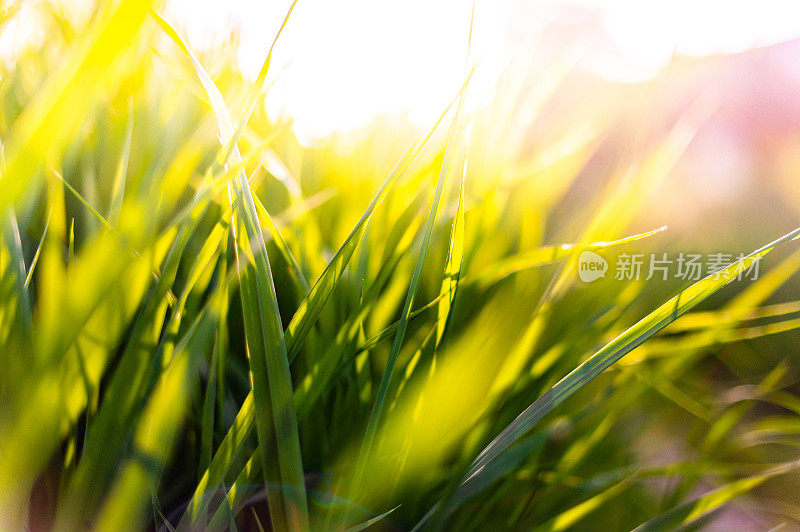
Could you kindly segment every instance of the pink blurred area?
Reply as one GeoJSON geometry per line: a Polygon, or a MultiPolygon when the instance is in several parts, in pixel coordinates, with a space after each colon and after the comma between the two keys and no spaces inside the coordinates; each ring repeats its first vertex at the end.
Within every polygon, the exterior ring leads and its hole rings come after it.
{"type": "Polygon", "coordinates": [[[631,83],[609,80],[578,66],[567,77],[537,119],[529,135],[534,151],[539,138],[555,128],[566,131],[584,122],[612,124],[601,147],[583,171],[579,184],[571,193],[576,204],[590,201],[597,188],[613,171],[615,162],[653,147],[680,120],[688,115],[702,115],[695,137],[654,198],[640,223],[642,228],[669,225],[672,234],[690,242],[693,234],[713,235],[715,242],[734,242],[740,245],[756,244],[800,224],[800,43],[800,39],[733,54],[720,54],[701,58],[677,56],[651,80],[631,83]]]}

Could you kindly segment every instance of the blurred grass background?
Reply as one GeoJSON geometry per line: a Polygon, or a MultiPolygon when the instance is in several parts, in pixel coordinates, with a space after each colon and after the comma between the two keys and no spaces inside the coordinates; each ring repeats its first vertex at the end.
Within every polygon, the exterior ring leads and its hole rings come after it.
{"type": "MultiPolygon", "coordinates": [[[[577,254],[589,246],[610,260],[622,253],[748,253],[800,226],[795,155],[800,129],[794,42],[711,59],[678,58],[656,78],[642,83],[609,82],[556,55],[542,64],[512,63],[480,105],[463,104],[472,64],[464,38],[464,84],[439,122],[422,127],[400,116],[383,116],[356,132],[300,143],[289,122],[269,115],[262,103],[270,98],[269,55],[257,80],[242,74],[234,58],[236,41],[194,55],[155,2],[98,2],[75,14],[60,3],[41,3],[45,39],[19,50],[0,72],[0,137],[2,141],[0,271],[0,527],[11,529],[153,528],[328,529],[369,526],[379,529],[610,529],[698,527],[743,530],[799,525],[797,458],[800,431],[797,364],[800,253],[795,242],[783,243],[762,260],[757,281],[701,282],[703,297],[687,296],[674,311],[651,311],[692,284],[682,279],[619,281],[612,274],[589,285],[577,279],[577,254]],[[644,336],[656,335],[593,379],[581,380],[562,404],[537,401],[582,363],[579,375],[608,353],[620,356],[642,336],[632,325],[649,315],[644,336]],[[500,448],[493,439],[531,406],[544,417],[500,448]],[[500,450],[477,470],[484,449],[500,450]]],[[[17,4],[1,5],[0,30],[15,20],[17,4]]]]}

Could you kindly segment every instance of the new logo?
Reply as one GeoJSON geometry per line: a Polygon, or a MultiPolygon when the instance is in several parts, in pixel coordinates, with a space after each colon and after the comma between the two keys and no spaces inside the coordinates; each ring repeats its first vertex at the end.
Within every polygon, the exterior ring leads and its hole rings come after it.
{"type": "Polygon", "coordinates": [[[608,263],[603,257],[596,253],[591,251],[584,251],[579,255],[578,268],[578,273],[580,280],[586,283],[592,282],[602,277],[604,278],[608,268],[608,263]]]}

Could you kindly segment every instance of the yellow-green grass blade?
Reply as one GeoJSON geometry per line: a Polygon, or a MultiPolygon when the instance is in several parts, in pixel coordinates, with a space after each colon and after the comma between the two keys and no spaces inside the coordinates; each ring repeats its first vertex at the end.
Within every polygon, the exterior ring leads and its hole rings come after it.
{"type": "MultiPolygon", "coordinates": [[[[419,136],[398,161],[361,216],[359,220],[298,309],[286,329],[286,335],[290,360],[294,358],[299,350],[303,341],[313,325],[331,293],[332,293],[363,235],[370,218],[377,207],[391,191],[394,185],[409,167],[438,127],[452,105],[451,103],[427,132],[419,136]]],[[[465,89],[465,84],[459,92],[459,98],[465,89]]]]}
{"type": "Polygon", "coordinates": [[[656,235],[667,230],[666,225],[650,231],[607,242],[594,242],[586,244],[564,244],[556,246],[548,246],[535,249],[506,258],[475,273],[466,275],[464,279],[464,283],[475,283],[482,287],[491,285],[515,273],[535,267],[550,264],[573,256],[577,253],[584,251],[597,251],[612,247],[630,243],[656,235]]]}
{"type": "MultiPolygon", "coordinates": [[[[439,345],[444,335],[457,293],[463,262],[465,239],[464,185],[468,169],[467,154],[469,147],[469,131],[467,131],[463,158],[461,162],[461,173],[458,189],[458,202],[453,220],[444,270],[437,313],[436,334],[435,346],[439,345]]],[[[475,14],[475,0],[473,0],[471,11],[467,42],[466,59],[470,62],[470,57],[475,14]]],[[[445,149],[445,164],[447,164],[448,150],[453,145],[448,145],[445,149]]],[[[455,135],[457,138],[459,125],[455,124],[455,135]]],[[[452,171],[452,166],[444,171],[448,173],[452,171]]],[[[455,167],[455,156],[450,164],[455,167]]],[[[457,112],[461,113],[461,107],[457,112]]]]}
{"type": "Polygon", "coordinates": [[[266,226],[276,246],[286,261],[290,271],[290,276],[296,283],[298,289],[304,297],[310,290],[309,285],[299,265],[290,250],[273,219],[269,215],[266,209],[260,200],[257,195],[252,195],[258,212],[262,214],[261,218],[266,226]]]}
{"type": "Polygon", "coordinates": [[[348,528],[345,532],[359,532],[365,530],[374,525],[385,519],[389,515],[396,510],[399,506],[399,505],[379,515],[352,527],[348,528]]]}
{"type": "Polygon", "coordinates": [[[136,52],[144,41],[142,28],[153,0],[125,0],[105,3],[94,25],[74,47],[71,59],[49,78],[12,127],[12,135],[7,139],[5,176],[0,181],[0,212],[4,212],[8,206],[18,201],[25,191],[34,189],[43,164],[56,160],[74,132],[77,123],[81,123],[103,91],[118,84],[126,71],[126,63],[138,60],[136,52]],[[102,78],[104,83],[96,82],[102,78]]]}
{"type": "Polygon", "coordinates": [[[110,231],[115,231],[115,229],[108,220],[83,197],[57,170],[51,169],[52,173],[75,198],[85,207],[90,211],[93,216],[97,219],[110,231]]]}
{"type": "MultiPolygon", "coordinates": [[[[17,221],[13,211],[9,210],[2,223],[2,235],[0,241],[8,255],[7,265],[0,262],[0,274],[3,279],[2,283],[3,291],[7,293],[9,297],[3,300],[3,305],[13,305],[14,309],[6,308],[2,313],[8,320],[13,315],[17,316],[23,326],[24,331],[29,335],[32,331],[32,315],[25,263],[17,221]]],[[[0,341],[5,335],[0,328],[0,341]]]]}
{"type": "Polygon", "coordinates": [[[648,346],[646,357],[640,357],[625,362],[625,365],[631,365],[638,364],[644,361],[690,353],[699,353],[712,347],[765,337],[790,331],[800,328],[800,318],[790,318],[766,324],[746,327],[726,327],[715,332],[713,336],[706,335],[704,331],[696,332],[678,339],[669,339],[659,338],[652,340],[648,346]]]}
{"type": "Polygon", "coordinates": [[[724,323],[732,327],[737,326],[745,322],[781,317],[800,312],[800,301],[792,301],[790,302],[759,306],[748,310],[739,316],[732,316],[727,310],[703,311],[693,312],[686,315],[679,321],[665,329],[664,334],[682,333],[703,330],[724,323]]]}
{"type": "MultiPolygon", "coordinates": [[[[432,200],[420,251],[413,271],[409,287],[401,313],[401,317],[376,395],[368,421],[364,437],[361,443],[350,488],[352,493],[357,495],[361,489],[365,466],[370,459],[382,412],[396,364],[403,342],[411,311],[420,282],[423,266],[430,244],[436,216],[439,208],[450,163],[461,128],[461,118],[466,90],[462,90],[448,136],[441,168],[432,200]]],[[[469,84],[471,74],[466,77],[465,86],[469,84]]]]}
{"type": "Polygon", "coordinates": [[[564,511],[547,522],[534,528],[535,532],[558,532],[573,529],[578,523],[589,515],[595,510],[621,494],[632,487],[631,479],[626,479],[616,484],[581,503],[574,506],[568,510],[564,511]]]}
{"type": "Polygon", "coordinates": [[[147,408],[137,426],[134,442],[135,453],[125,465],[105,504],[96,526],[97,530],[131,530],[142,526],[142,517],[152,486],[158,479],[168,457],[172,441],[183,417],[190,386],[198,364],[214,334],[218,317],[210,312],[204,312],[177,346],[172,360],[159,379],[158,384],[148,402],[147,408]]]}
{"type": "Polygon", "coordinates": [[[51,212],[48,212],[48,214],[43,231],[30,265],[27,272],[25,280],[25,288],[29,287],[39,259],[47,234],[49,228],[51,212]]]}
{"type": "Polygon", "coordinates": [[[242,306],[256,413],[255,423],[260,444],[262,464],[267,482],[282,485],[285,489],[269,495],[271,517],[275,528],[290,527],[307,528],[307,511],[295,411],[291,399],[291,382],[280,320],[274,300],[274,287],[262,279],[268,275],[263,259],[258,270],[242,264],[242,258],[237,258],[241,284],[242,306]],[[282,500],[281,492],[290,495],[282,500]],[[277,454],[277,464],[274,458],[272,453],[277,454]]]}
{"type": "MultiPolygon", "coordinates": [[[[357,352],[368,351],[382,341],[392,336],[397,330],[400,324],[400,320],[397,320],[379,332],[367,339],[358,347],[357,352]]],[[[438,305],[442,299],[448,295],[446,294],[440,294],[437,298],[422,306],[412,311],[409,315],[408,321],[412,321],[427,311],[438,305]]]]}
{"type": "Polygon", "coordinates": [[[243,499],[248,495],[249,491],[246,487],[253,484],[261,472],[260,461],[258,458],[258,450],[253,455],[247,462],[230,489],[226,489],[223,485],[225,496],[222,503],[212,516],[208,523],[208,530],[218,530],[222,528],[222,524],[226,518],[230,519],[238,513],[243,499]]]}
{"type": "Polygon", "coordinates": [[[204,389],[201,416],[200,432],[201,436],[200,441],[200,453],[198,467],[198,479],[201,477],[211,460],[214,433],[217,384],[217,374],[219,367],[217,360],[218,356],[218,346],[215,342],[209,368],[209,372],[207,381],[204,389]]]}
{"type": "Polygon", "coordinates": [[[118,219],[122,205],[125,189],[133,134],[134,120],[134,114],[133,101],[130,99],[128,107],[128,122],[126,128],[125,138],[122,152],[113,184],[112,196],[107,217],[112,223],[118,219]]]}
{"type": "Polygon", "coordinates": [[[682,529],[686,528],[717,511],[725,505],[740,496],[746,494],[770,479],[797,470],[800,466],[800,462],[791,462],[774,468],[766,472],[741,479],[727,484],[695,499],[682,504],[644,523],[634,530],[639,531],[662,531],[682,529]]]}
{"type": "MultiPolygon", "coordinates": [[[[222,289],[219,312],[220,316],[220,325],[217,331],[216,341],[217,345],[217,361],[218,365],[217,372],[217,416],[220,421],[220,426],[224,424],[225,416],[226,382],[227,366],[229,358],[229,340],[230,336],[228,322],[230,298],[229,286],[225,285],[222,289]]],[[[219,257],[219,279],[228,279],[228,232],[226,231],[221,247],[219,257]]],[[[210,464],[211,458],[209,455],[209,462],[206,467],[210,464]]]]}
{"type": "MultiPolygon", "coordinates": [[[[796,250],[789,255],[725,304],[722,311],[727,317],[706,329],[690,335],[691,340],[687,339],[691,346],[714,345],[717,339],[727,335],[726,331],[730,329],[730,323],[741,320],[750,313],[752,309],[763,303],[791,278],[800,268],[800,250],[796,250]]],[[[678,356],[668,362],[665,371],[670,374],[684,366],[687,358],[693,356],[703,350],[685,350],[678,356]]],[[[648,357],[651,351],[649,345],[646,346],[623,363],[627,364],[640,362],[648,357]]],[[[658,347],[664,346],[660,338],[654,345],[654,352],[658,353],[658,347]]]]}
{"type": "MultiPolygon", "coordinates": [[[[339,366],[351,362],[352,358],[363,349],[354,347],[361,332],[361,325],[365,316],[371,313],[381,292],[393,273],[398,262],[411,246],[411,241],[407,240],[394,249],[395,253],[384,262],[373,283],[361,297],[359,307],[353,311],[339,331],[331,346],[327,349],[319,361],[315,362],[307,375],[295,392],[295,401],[299,418],[304,418],[318,400],[339,366]]],[[[434,305],[430,304],[426,308],[430,308],[434,305]]]]}
{"type": "MultiPolygon", "coordinates": [[[[308,529],[308,514],[296,416],[292,400],[292,384],[283,330],[271,271],[264,240],[248,180],[242,170],[233,181],[232,187],[235,192],[233,229],[236,243],[234,249],[240,281],[240,290],[256,412],[256,427],[260,443],[262,463],[267,483],[275,482],[286,488],[270,495],[270,515],[275,529],[289,528],[308,529]]],[[[225,145],[233,139],[234,133],[231,120],[221,93],[184,41],[157,12],[152,14],[162,27],[190,59],[200,80],[210,99],[217,118],[221,144],[225,145]]],[[[231,149],[234,164],[240,159],[235,140],[231,149]]]]}
{"type": "Polygon", "coordinates": [[[712,294],[735,279],[755,261],[759,260],[776,246],[800,236],[800,227],[738,261],[733,263],[717,274],[712,274],[687,288],[631,327],[593,355],[534,402],[484,448],[469,468],[465,480],[490,471],[492,462],[539,421],[543,417],[584,385],[670,323],[674,321],[712,294]]]}
{"type": "MultiPolygon", "coordinates": [[[[396,182],[412,163],[444,118],[452,105],[451,102],[428,131],[420,135],[401,157],[383,184],[377,192],[346,240],[338,250],[293,317],[285,332],[287,351],[290,361],[297,355],[304,340],[319,315],[327,299],[336,287],[341,276],[357,246],[372,214],[389,193],[396,182]]],[[[219,486],[235,458],[241,457],[241,442],[249,435],[253,425],[253,396],[251,391],[241,406],[234,423],[215,454],[209,467],[195,491],[187,513],[189,519],[195,519],[204,507],[203,495],[219,486]]]]}
{"type": "MultiPolygon", "coordinates": [[[[187,519],[192,522],[199,518],[209,502],[208,495],[221,485],[227,473],[234,464],[243,462],[245,454],[250,453],[245,444],[250,436],[254,422],[255,415],[254,398],[251,392],[245,399],[232,425],[214,455],[211,462],[197,486],[181,523],[185,523],[187,519]]],[[[260,454],[254,453],[253,457],[259,465],[260,472],[260,454]]]]}
{"type": "Polygon", "coordinates": [[[266,80],[270,65],[274,49],[282,32],[285,28],[298,0],[293,0],[270,46],[266,57],[263,63],[256,80],[252,85],[244,113],[236,129],[228,140],[222,151],[223,159],[223,163],[227,161],[244,130],[259,100],[263,95],[266,88],[266,80]]]}
{"type": "MultiPolygon", "coordinates": [[[[315,363],[310,373],[295,390],[294,399],[298,420],[302,420],[316,402],[351,344],[357,337],[359,323],[370,310],[401,258],[411,246],[413,239],[400,239],[396,246],[392,246],[393,254],[385,259],[376,279],[362,299],[362,303],[341,329],[335,340],[319,362],[315,363]]],[[[228,471],[241,463],[245,452],[250,453],[243,444],[251,433],[254,417],[253,396],[251,392],[245,400],[234,422],[197,487],[182,522],[188,519],[196,523],[210,501],[208,495],[214,492],[224,479],[228,471]]],[[[239,479],[232,487],[228,497],[229,504],[234,507],[244,492],[236,487],[248,484],[255,480],[251,477],[261,472],[257,448],[244,470],[249,476],[245,479],[239,479]]],[[[431,308],[434,304],[429,304],[426,308],[431,308]]],[[[217,510],[216,515],[222,510],[217,510]]]]}
{"type": "Polygon", "coordinates": [[[46,462],[64,434],[87,405],[90,388],[96,390],[111,351],[115,348],[125,327],[144,294],[152,259],[150,251],[135,261],[128,260],[124,250],[106,237],[95,239],[84,251],[57,284],[44,279],[51,301],[43,307],[35,323],[36,343],[29,368],[38,370],[34,374],[24,375],[16,382],[18,414],[4,429],[0,455],[0,506],[7,517],[14,515],[7,504],[19,505],[13,500],[25,491],[35,475],[46,462]]]}
{"type": "Polygon", "coordinates": [[[498,457],[497,466],[490,474],[474,477],[457,487],[449,501],[446,510],[442,511],[439,504],[432,511],[439,512],[446,515],[453,511],[466,501],[506,475],[532,456],[540,453],[546,444],[547,433],[533,435],[510,448],[508,452],[498,457]]]}
{"type": "Polygon", "coordinates": [[[458,203],[455,215],[453,219],[448,252],[441,286],[439,294],[439,301],[437,311],[437,321],[436,344],[441,342],[450,316],[457,292],[463,261],[465,238],[464,185],[467,169],[467,160],[465,155],[462,164],[461,179],[459,184],[458,203]]]}

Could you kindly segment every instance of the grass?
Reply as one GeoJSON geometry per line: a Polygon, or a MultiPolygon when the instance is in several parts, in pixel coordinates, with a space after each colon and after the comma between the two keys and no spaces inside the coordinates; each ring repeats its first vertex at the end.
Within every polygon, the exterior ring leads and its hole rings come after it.
{"type": "Polygon", "coordinates": [[[702,103],[692,106],[652,145],[625,155],[563,234],[566,245],[552,240],[561,208],[613,124],[594,124],[556,144],[533,147],[519,131],[517,108],[540,109],[566,73],[556,64],[539,92],[508,82],[484,110],[466,112],[471,70],[438,120],[423,132],[393,131],[409,148],[382,141],[379,127],[357,143],[303,148],[287,127],[264,116],[272,47],[255,82],[247,82],[228,62],[197,55],[150,2],[99,3],[85,24],[51,13],[48,43],[28,49],[0,75],[0,135],[4,153],[0,183],[0,525],[5,529],[137,529],[141,528],[346,529],[620,528],[667,529],[704,524],[734,500],[762,524],[800,521],[790,494],[796,483],[799,400],[791,388],[797,363],[787,356],[771,367],[724,381],[707,375],[742,362],[737,346],[797,328],[797,303],[773,301],[800,266],[793,243],[800,229],[788,232],[716,274],[674,290],[665,300],[654,282],[577,281],[579,252],[629,250],[661,241],[665,229],[637,231],[634,224],[710,112],[702,103]],[[784,257],[758,280],[743,286],[737,275],[772,252],[784,257]],[[656,463],[641,458],[650,436],[685,448],[656,463]]]}

